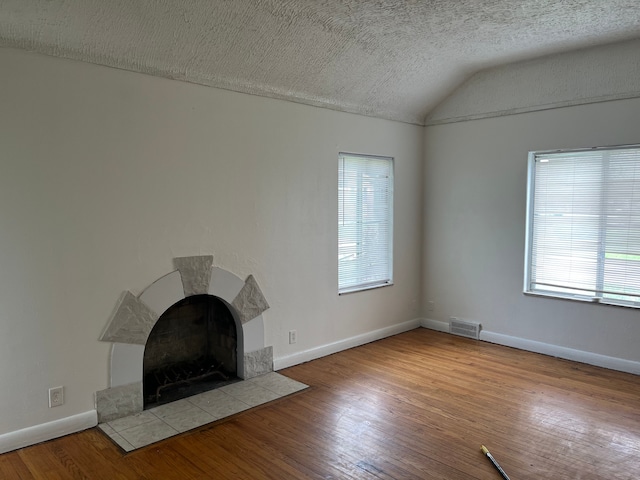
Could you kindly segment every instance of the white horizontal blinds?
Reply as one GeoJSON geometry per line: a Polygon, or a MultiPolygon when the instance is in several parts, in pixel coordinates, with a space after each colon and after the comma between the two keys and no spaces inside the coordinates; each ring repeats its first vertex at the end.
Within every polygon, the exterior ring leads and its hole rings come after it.
{"type": "Polygon", "coordinates": [[[364,156],[349,154],[340,154],[339,159],[338,266],[338,278],[339,293],[392,283],[393,177],[393,163],[392,158],[364,156]]]}
{"type": "Polygon", "coordinates": [[[603,297],[607,298],[640,302],[640,148],[614,150],[607,153],[607,194],[604,206],[604,222],[606,233],[604,240],[603,279],[603,297]]]}
{"type": "Polygon", "coordinates": [[[535,196],[533,216],[532,259],[532,288],[567,293],[594,295],[596,287],[598,244],[600,227],[601,163],[597,157],[593,156],[583,158],[574,154],[537,155],[535,159],[535,196]]]}
{"type": "Polygon", "coordinates": [[[632,148],[539,154],[535,155],[531,246],[530,289],[632,302],[639,301],[640,289],[640,149],[632,148]]]}

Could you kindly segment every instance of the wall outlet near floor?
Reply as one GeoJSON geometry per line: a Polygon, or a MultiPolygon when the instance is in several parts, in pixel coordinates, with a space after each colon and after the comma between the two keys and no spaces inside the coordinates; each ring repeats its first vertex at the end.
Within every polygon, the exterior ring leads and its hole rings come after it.
{"type": "Polygon", "coordinates": [[[60,406],[64,404],[64,389],[63,385],[58,387],[50,388],[49,391],[49,408],[60,406]]]}
{"type": "Polygon", "coordinates": [[[428,311],[434,311],[435,307],[435,302],[433,301],[428,301],[427,306],[428,311]]]}
{"type": "Polygon", "coordinates": [[[289,333],[289,344],[295,344],[297,341],[297,331],[295,330],[290,330],[289,333]]]}

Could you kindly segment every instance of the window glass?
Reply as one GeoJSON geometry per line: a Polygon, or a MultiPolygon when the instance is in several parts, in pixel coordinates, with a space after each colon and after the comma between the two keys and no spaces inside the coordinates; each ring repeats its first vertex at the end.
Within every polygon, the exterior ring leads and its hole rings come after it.
{"type": "Polygon", "coordinates": [[[531,152],[529,160],[529,187],[525,281],[525,292],[562,296],[632,306],[640,306],[640,147],[634,146],[571,151],[549,152],[531,152]]]}
{"type": "Polygon", "coordinates": [[[393,158],[340,153],[339,157],[338,214],[338,285],[339,293],[344,293],[392,284],[393,195],[393,158]]]}

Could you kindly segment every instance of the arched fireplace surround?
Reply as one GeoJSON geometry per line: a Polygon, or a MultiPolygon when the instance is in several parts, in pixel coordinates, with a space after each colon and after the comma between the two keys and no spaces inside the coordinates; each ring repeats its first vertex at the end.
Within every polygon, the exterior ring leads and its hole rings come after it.
{"type": "Polygon", "coordinates": [[[137,297],[128,291],[121,296],[115,311],[105,328],[100,340],[112,343],[110,366],[110,388],[96,392],[96,407],[99,422],[104,422],[141,412],[143,408],[143,361],[145,345],[149,334],[162,313],[181,300],[194,295],[212,295],[224,301],[231,311],[237,327],[237,376],[245,380],[273,370],[273,348],[264,346],[264,325],[262,314],[269,306],[253,276],[249,276],[245,282],[231,272],[214,266],[212,255],[174,258],[176,270],[156,280],[137,297]]]}

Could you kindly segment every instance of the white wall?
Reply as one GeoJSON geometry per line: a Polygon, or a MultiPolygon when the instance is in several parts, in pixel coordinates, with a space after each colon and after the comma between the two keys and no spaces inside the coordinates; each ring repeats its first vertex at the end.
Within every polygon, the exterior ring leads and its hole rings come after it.
{"type": "MultiPolygon", "coordinates": [[[[640,99],[630,99],[428,127],[425,136],[425,220],[423,282],[423,302],[434,301],[434,312],[423,310],[432,320],[445,321],[454,316],[481,322],[485,330],[499,334],[637,362],[640,361],[640,311],[636,309],[581,303],[572,301],[526,296],[522,293],[523,278],[528,151],[636,143],[640,142],[640,99]]],[[[524,82],[519,89],[526,90],[530,86],[524,82]]]]}
{"type": "Polygon", "coordinates": [[[628,98],[640,97],[640,39],[557,54],[482,70],[471,77],[428,114],[425,124],[430,125],[562,107],[628,98]]]}
{"type": "Polygon", "coordinates": [[[276,358],[419,318],[421,305],[422,128],[280,101],[245,95],[7,49],[0,49],[0,364],[0,434],[78,414],[93,409],[93,392],[107,387],[109,344],[97,341],[123,289],[138,293],[153,281],[172,270],[173,257],[213,253],[215,264],[243,278],[253,273],[272,307],[264,313],[267,345],[273,345],[276,358]],[[337,297],[337,153],[341,151],[395,156],[395,286],[337,297]],[[54,409],[47,408],[47,388],[64,384],[67,404],[54,409]],[[289,346],[287,331],[298,329],[298,344],[289,346]]]}

